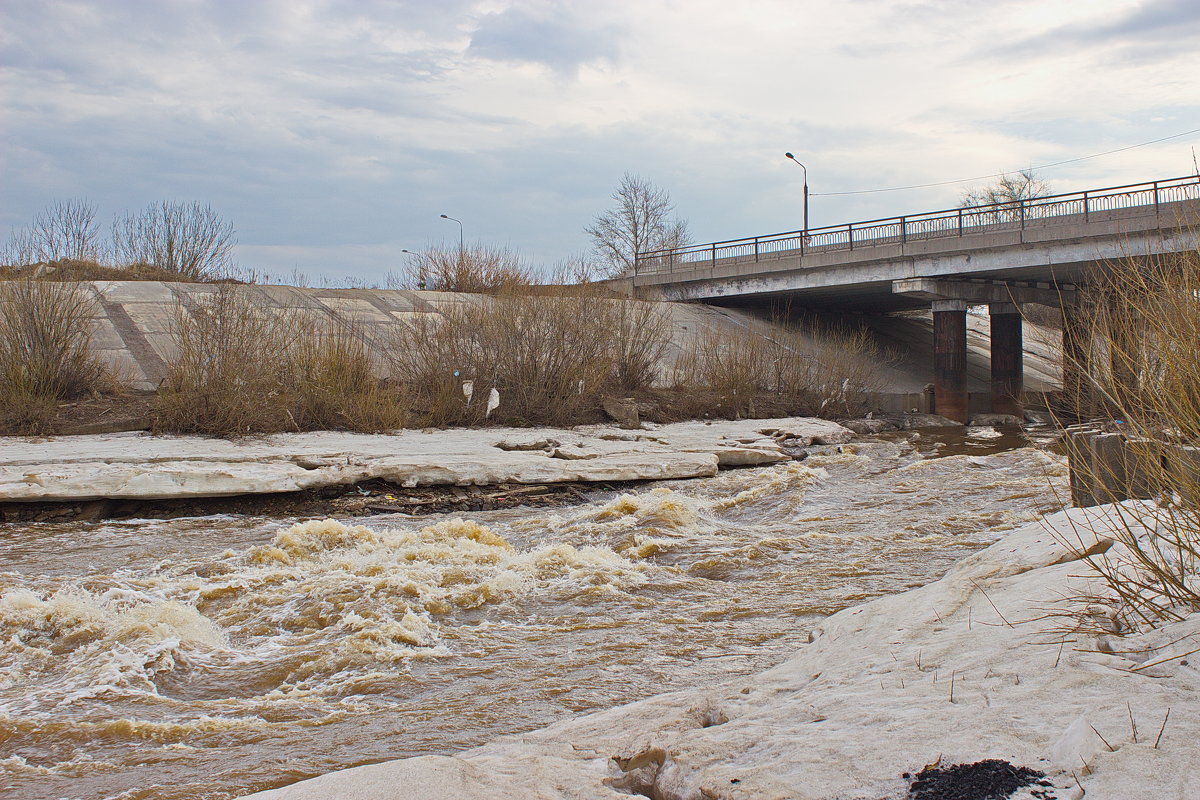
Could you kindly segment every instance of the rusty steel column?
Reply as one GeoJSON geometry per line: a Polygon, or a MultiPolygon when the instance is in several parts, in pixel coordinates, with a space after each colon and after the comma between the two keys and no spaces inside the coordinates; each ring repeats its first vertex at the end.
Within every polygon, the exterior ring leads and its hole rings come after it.
{"type": "Polygon", "coordinates": [[[1009,414],[1023,419],[1021,400],[1023,388],[1022,320],[1018,307],[1012,303],[989,303],[991,342],[991,409],[993,413],[1009,414]]]}
{"type": "Polygon", "coordinates": [[[933,305],[934,339],[934,391],[935,413],[952,420],[965,423],[968,417],[968,395],[966,383],[966,302],[961,300],[934,300],[933,305]]]}

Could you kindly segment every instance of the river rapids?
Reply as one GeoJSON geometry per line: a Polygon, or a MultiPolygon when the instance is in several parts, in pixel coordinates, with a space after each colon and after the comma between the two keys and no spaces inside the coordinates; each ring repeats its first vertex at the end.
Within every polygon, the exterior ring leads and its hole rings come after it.
{"type": "Polygon", "coordinates": [[[815,621],[841,608],[937,579],[957,559],[998,539],[1008,530],[1062,505],[1066,466],[1055,456],[982,437],[947,447],[911,434],[828,448],[800,462],[727,471],[709,479],[664,482],[554,510],[526,509],[414,518],[398,515],[334,521],[221,516],[157,521],[0,525],[0,796],[8,798],[231,798],[344,767],[407,756],[451,752],[578,714],[697,684],[733,678],[770,667],[804,643],[815,621]]]}

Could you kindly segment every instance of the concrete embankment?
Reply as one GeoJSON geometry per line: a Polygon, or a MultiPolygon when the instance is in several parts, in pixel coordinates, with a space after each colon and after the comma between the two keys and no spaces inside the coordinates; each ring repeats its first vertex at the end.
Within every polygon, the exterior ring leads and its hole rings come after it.
{"type": "Polygon", "coordinates": [[[1107,800],[1189,800],[1200,795],[1200,753],[1194,745],[1200,718],[1194,650],[1200,637],[1200,614],[1125,638],[1068,630],[1069,598],[1102,588],[1090,583],[1078,550],[1116,550],[1105,509],[1072,509],[1019,529],[961,562],[935,583],[838,612],[813,631],[811,643],[775,669],[725,684],[675,692],[501,740],[451,756],[425,756],[354,768],[253,795],[254,800],[474,800],[478,798],[618,800],[634,795],[669,800],[901,800],[914,797],[984,797],[954,788],[955,775],[978,791],[983,764],[1028,777],[1029,785],[1012,784],[996,797],[1107,800]],[[940,795],[913,781],[924,765],[976,764],[980,770],[949,771],[940,795]]]}
{"type": "MultiPolygon", "coordinates": [[[[220,290],[218,285],[143,281],[97,282],[80,284],[97,300],[96,332],[93,343],[95,350],[137,389],[150,390],[158,387],[177,351],[171,331],[180,309],[196,308],[205,296],[220,290]]],[[[364,289],[321,289],[251,285],[236,288],[251,295],[259,306],[354,328],[376,347],[386,348],[392,330],[415,316],[438,313],[457,304],[488,301],[483,296],[441,292],[364,289]]],[[[855,316],[827,321],[867,326],[880,348],[895,359],[878,370],[882,392],[893,399],[894,410],[906,410],[917,405],[913,400],[932,379],[932,325],[928,316],[855,316]]],[[[670,343],[663,359],[662,379],[669,381],[674,363],[696,338],[712,333],[733,333],[750,329],[769,338],[773,327],[751,311],[687,303],[662,303],[669,318],[670,343]]],[[[1059,334],[1051,328],[1028,325],[1025,341],[1025,389],[1032,392],[1053,391],[1059,387],[1059,334]]],[[[980,393],[989,391],[988,318],[968,316],[968,390],[980,393]]],[[[814,337],[809,341],[815,352],[820,342],[814,337]]]]}

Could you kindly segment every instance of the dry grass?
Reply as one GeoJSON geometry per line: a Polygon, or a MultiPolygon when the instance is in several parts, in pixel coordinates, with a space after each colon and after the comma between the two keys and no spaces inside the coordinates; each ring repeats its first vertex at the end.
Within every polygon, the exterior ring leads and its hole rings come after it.
{"type": "Polygon", "coordinates": [[[892,358],[880,350],[868,332],[833,328],[810,321],[791,326],[778,322],[753,326],[734,332],[709,332],[694,339],[676,365],[676,388],[689,391],[708,405],[708,413],[731,416],[808,415],[829,418],[859,417],[871,409],[870,395],[883,389],[882,370],[892,358]]]}
{"type": "Polygon", "coordinates": [[[126,267],[113,266],[93,260],[64,259],[53,261],[16,266],[10,265],[0,266],[0,280],[23,279],[64,282],[97,281],[134,281],[197,282],[211,282],[206,278],[188,278],[151,265],[137,264],[126,267]]]}
{"type": "Polygon", "coordinates": [[[676,365],[676,388],[689,392],[707,406],[710,414],[734,416],[741,415],[755,416],[755,400],[772,389],[770,374],[776,354],[786,354],[785,350],[752,329],[734,332],[707,331],[693,339],[676,365]]]}
{"type": "Polygon", "coordinates": [[[302,430],[347,430],[373,432],[398,429],[406,425],[407,417],[400,397],[375,375],[373,356],[364,339],[355,332],[328,324],[305,326],[289,354],[289,380],[293,402],[293,419],[302,430]]]}
{"type": "Polygon", "coordinates": [[[323,429],[373,431],[401,428],[405,418],[399,402],[373,374],[370,354],[364,342],[351,332],[314,324],[256,304],[252,295],[234,286],[222,286],[191,310],[179,309],[174,332],[179,352],[158,395],[155,413],[155,431],[233,436],[275,432],[323,429]]]}
{"type": "Polygon", "coordinates": [[[276,316],[254,304],[246,293],[224,286],[192,309],[178,308],[173,330],[179,352],[158,392],[154,422],[155,432],[195,433],[233,435],[297,429],[290,419],[282,391],[286,381],[286,361],[280,356],[291,348],[295,336],[276,316]]]}
{"type": "Polygon", "coordinates": [[[464,247],[433,246],[414,254],[399,283],[405,288],[435,291],[493,294],[537,283],[537,277],[531,268],[522,263],[518,254],[510,249],[481,245],[468,245],[464,247]]]}
{"type": "Polygon", "coordinates": [[[662,361],[669,345],[669,319],[660,306],[654,303],[622,300],[609,300],[606,304],[605,324],[613,331],[616,360],[613,364],[612,380],[615,388],[623,392],[635,392],[648,389],[659,380],[662,361]]]}
{"type": "Polygon", "coordinates": [[[94,301],[77,287],[67,284],[20,280],[0,282],[0,428],[9,433],[38,433],[46,431],[53,420],[58,403],[87,394],[115,388],[112,376],[89,352],[94,311],[94,301]]]}
{"type": "Polygon", "coordinates": [[[566,294],[503,294],[494,298],[461,303],[403,325],[388,349],[395,377],[410,395],[414,410],[429,424],[479,424],[485,419],[510,424],[573,424],[592,417],[604,394],[648,388],[667,341],[666,319],[655,304],[605,298],[577,290],[566,294]],[[488,417],[485,404],[492,389],[499,391],[501,405],[488,417]],[[464,393],[463,383],[470,382],[471,396],[464,393]]]}
{"type": "Polygon", "coordinates": [[[1098,501],[1115,503],[1100,510],[1116,533],[1117,547],[1087,560],[1108,590],[1106,597],[1092,600],[1108,603],[1111,618],[1125,631],[1155,625],[1200,611],[1200,362],[1200,252],[1148,262],[1130,259],[1111,265],[1096,278],[1087,294],[1088,306],[1077,318],[1089,320],[1087,332],[1072,332],[1082,343],[1072,363],[1080,384],[1073,402],[1079,415],[1100,414],[1100,426],[1121,436],[1123,457],[1114,462],[1092,465],[1081,446],[1070,447],[1073,470],[1084,483],[1097,489],[1098,501]],[[1115,504],[1126,497],[1149,499],[1153,502],[1115,504]]]}

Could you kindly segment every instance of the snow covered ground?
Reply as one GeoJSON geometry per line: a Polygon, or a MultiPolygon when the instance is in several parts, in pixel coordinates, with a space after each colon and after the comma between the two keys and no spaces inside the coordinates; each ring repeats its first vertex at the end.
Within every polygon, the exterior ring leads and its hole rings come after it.
{"type": "Polygon", "coordinates": [[[1073,598],[1089,587],[1088,569],[1078,556],[1079,545],[1095,553],[1110,547],[1108,517],[1101,509],[1070,509],[1014,531],[995,544],[964,559],[939,581],[833,614],[814,632],[813,641],[781,665],[749,679],[667,694],[497,741],[453,756],[428,756],[357,767],[251,796],[256,800],[428,800],[651,797],[662,800],[892,800],[909,797],[910,781],[902,776],[935,762],[945,765],[1000,759],[1044,772],[1049,786],[1032,785],[1010,796],[1064,800],[1191,800],[1200,796],[1200,670],[1200,653],[1200,614],[1149,632],[1123,637],[1063,633],[1073,598]]]}
{"type": "Polygon", "coordinates": [[[404,431],[382,435],[329,432],[282,434],[235,441],[194,436],[154,436],[138,433],[62,437],[46,439],[0,437],[0,501],[39,501],[120,498],[160,499],[286,492],[378,478],[409,486],[650,480],[712,476],[722,466],[767,464],[790,459],[789,449],[848,441],[854,434],[835,423],[809,418],[675,423],[635,432],[601,424],[560,430],[504,428],[404,431]]]}

